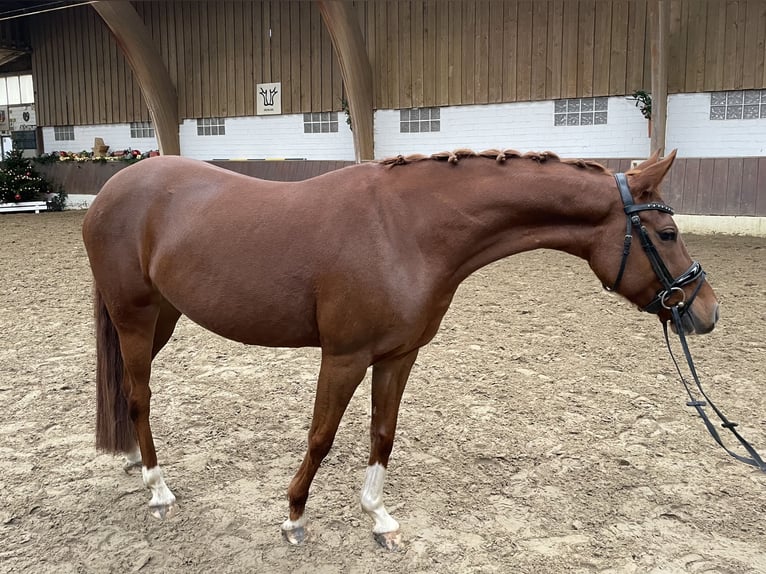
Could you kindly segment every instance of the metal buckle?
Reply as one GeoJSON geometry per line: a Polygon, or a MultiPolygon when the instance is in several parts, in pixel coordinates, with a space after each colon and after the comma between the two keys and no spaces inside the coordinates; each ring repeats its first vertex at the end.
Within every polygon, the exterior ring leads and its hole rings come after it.
{"type": "Polygon", "coordinates": [[[669,289],[663,292],[659,295],[659,299],[662,307],[668,310],[675,306],[682,308],[685,306],[686,298],[686,294],[682,287],[674,286],[669,289]],[[680,292],[682,299],[678,302],[674,304],[670,304],[666,301],[673,295],[674,292],[680,292]]]}

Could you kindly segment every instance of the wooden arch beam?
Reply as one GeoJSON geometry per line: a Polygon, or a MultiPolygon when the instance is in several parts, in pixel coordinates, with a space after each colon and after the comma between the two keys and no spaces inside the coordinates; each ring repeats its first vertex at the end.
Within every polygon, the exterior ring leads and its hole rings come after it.
{"type": "Polygon", "coordinates": [[[351,3],[341,0],[318,0],[318,6],[326,27],[330,34],[337,57],[340,64],[342,78],[346,88],[353,133],[356,161],[374,160],[373,117],[373,94],[371,66],[355,9],[351,3]]]}
{"type": "Polygon", "coordinates": [[[160,153],[166,155],[180,155],[179,123],[178,102],[176,90],[157,50],[146,26],[129,1],[98,1],[91,4],[109,28],[127,60],[138,82],[149,110],[157,136],[160,153]]]}

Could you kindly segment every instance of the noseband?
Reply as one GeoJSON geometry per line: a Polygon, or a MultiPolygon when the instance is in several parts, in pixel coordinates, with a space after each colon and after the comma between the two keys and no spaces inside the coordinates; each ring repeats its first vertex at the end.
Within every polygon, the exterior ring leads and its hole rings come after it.
{"type": "Polygon", "coordinates": [[[673,209],[661,203],[634,204],[625,173],[618,173],[614,176],[621,196],[627,221],[622,258],[617,276],[612,286],[603,286],[610,291],[616,291],[624,274],[633,238],[633,231],[637,232],[643,248],[662,287],[651,302],[641,310],[657,315],[663,308],[669,311],[676,328],[689,369],[699,393],[705,400],[698,399],[683,375],[672,351],[668,334],[668,319],[663,322],[664,335],[669,353],[690,399],[686,404],[695,409],[713,438],[726,452],[739,461],[766,472],[766,464],[749,442],[743,438],[736,429],[737,423],[729,421],[710,399],[702,388],[688,346],[681,317],[690,307],[697,295],[705,279],[705,273],[698,261],[694,261],[688,269],[676,278],[669,272],[653,243],[646,228],[642,223],[639,215],[641,211],[655,210],[674,215],[673,209]],[[731,432],[750,456],[743,456],[729,449],[725,444],[703,408],[709,405],[721,421],[721,426],[731,432]],[[697,284],[687,301],[683,287],[696,281],[697,284]],[[680,296],[680,300],[671,303],[673,296],[680,296]]]}
{"type": "Polygon", "coordinates": [[[659,203],[634,204],[625,173],[616,173],[615,177],[627,219],[622,258],[617,276],[614,283],[611,287],[604,285],[608,291],[616,291],[620,284],[625,270],[632,243],[634,230],[638,235],[643,249],[647,256],[654,271],[662,286],[651,302],[641,310],[655,314],[659,313],[663,308],[668,310],[677,306],[681,315],[691,306],[706,276],[699,262],[694,261],[690,267],[679,276],[674,278],[667,268],[650,238],[648,231],[641,221],[639,212],[652,210],[664,212],[673,215],[673,210],[667,204],[659,203]],[[697,285],[687,302],[683,287],[696,281],[697,285]],[[682,298],[677,302],[672,304],[669,300],[676,295],[682,298]]]}

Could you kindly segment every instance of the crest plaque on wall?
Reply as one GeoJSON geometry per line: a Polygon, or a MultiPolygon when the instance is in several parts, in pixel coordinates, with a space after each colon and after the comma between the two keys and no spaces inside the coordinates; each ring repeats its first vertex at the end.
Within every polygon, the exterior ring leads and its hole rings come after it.
{"type": "Polygon", "coordinates": [[[256,89],[256,115],[277,115],[281,114],[281,82],[267,83],[257,84],[256,89]]]}

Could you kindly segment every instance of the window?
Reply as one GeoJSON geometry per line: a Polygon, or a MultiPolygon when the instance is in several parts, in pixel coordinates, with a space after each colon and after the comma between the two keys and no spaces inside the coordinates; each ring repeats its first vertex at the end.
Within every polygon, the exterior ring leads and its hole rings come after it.
{"type": "Polygon", "coordinates": [[[34,103],[34,94],[31,74],[0,77],[0,105],[9,105],[30,104],[34,103]]]}
{"type": "Polygon", "coordinates": [[[197,120],[197,136],[206,136],[225,135],[225,118],[202,118],[197,120]]]}
{"type": "Polygon", "coordinates": [[[74,129],[72,125],[68,126],[54,126],[54,139],[58,141],[71,140],[75,140],[74,133],[74,129]]]}
{"type": "Polygon", "coordinates": [[[400,110],[400,133],[440,132],[440,108],[413,108],[400,110]]]}
{"type": "Polygon", "coordinates": [[[312,113],[303,113],[304,129],[304,133],[323,133],[338,132],[338,116],[337,112],[312,112],[312,113]]]}
{"type": "Polygon", "coordinates": [[[602,125],[607,123],[607,105],[608,99],[605,97],[597,97],[593,98],[576,98],[555,100],[554,105],[554,126],[602,125]]]}
{"type": "Polygon", "coordinates": [[[147,121],[143,122],[130,122],[130,134],[131,138],[151,138],[155,137],[155,131],[151,121],[147,121]]]}
{"type": "Polygon", "coordinates": [[[710,108],[710,120],[755,119],[762,118],[766,118],[766,90],[742,90],[738,91],[715,92],[711,93],[710,108]]]}

